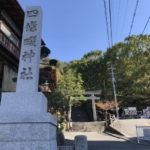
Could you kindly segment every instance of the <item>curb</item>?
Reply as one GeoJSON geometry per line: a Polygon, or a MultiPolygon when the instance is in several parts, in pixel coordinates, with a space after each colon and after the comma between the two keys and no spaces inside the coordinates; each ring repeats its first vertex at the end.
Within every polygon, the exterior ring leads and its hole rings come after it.
{"type": "Polygon", "coordinates": [[[138,144],[137,143],[136,141],[135,143],[135,141],[128,138],[124,136],[119,135],[110,133],[111,132],[103,132],[106,134],[120,139],[123,139],[130,142],[138,144]]]}
{"type": "Polygon", "coordinates": [[[140,143],[139,143],[136,141],[124,136],[116,135],[118,134],[113,134],[109,132],[105,132],[103,133],[114,137],[117,138],[125,140],[134,144],[145,145],[146,146],[150,146],[150,144],[140,143]]]}

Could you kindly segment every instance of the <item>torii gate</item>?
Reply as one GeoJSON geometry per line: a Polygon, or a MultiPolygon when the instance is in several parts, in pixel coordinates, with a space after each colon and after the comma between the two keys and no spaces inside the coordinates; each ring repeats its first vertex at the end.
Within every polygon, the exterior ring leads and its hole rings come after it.
{"type": "Polygon", "coordinates": [[[91,99],[92,100],[92,104],[93,116],[93,120],[96,121],[97,121],[97,115],[96,111],[95,100],[100,99],[100,97],[96,97],[95,95],[100,95],[101,94],[101,90],[96,90],[92,91],[87,91],[86,90],[85,95],[87,94],[88,95],[92,95],[88,97],[86,96],[87,99],[91,99]]]}

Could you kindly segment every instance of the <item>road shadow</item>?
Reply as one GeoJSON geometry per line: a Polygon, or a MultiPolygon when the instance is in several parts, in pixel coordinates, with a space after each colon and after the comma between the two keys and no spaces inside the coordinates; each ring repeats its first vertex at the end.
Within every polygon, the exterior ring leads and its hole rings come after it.
{"type": "MultiPolygon", "coordinates": [[[[150,145],[146,145],[135,143],[134,143],[127,141],[88,141],[88,150],[148,150],[150,149],[150,145]]],[[[74,146],[74,141],[72,140],[65,140],[65,144],[67,145],[71,145],[74,146]]]]}
{"type": "Polygon", "coordinates": [[[88,141],[89,150],[148,150],[150,149],[150,145],[141,145],[136,143],[132,143],[128,141],[88,141]]]}

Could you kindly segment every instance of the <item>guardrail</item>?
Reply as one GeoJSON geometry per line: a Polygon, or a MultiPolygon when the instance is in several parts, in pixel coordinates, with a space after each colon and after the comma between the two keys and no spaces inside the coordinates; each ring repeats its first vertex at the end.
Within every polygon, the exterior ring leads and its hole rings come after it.
{"type": "Polygon", "coordinates": [[[149,141],[150,141],[150,125],[146,126],[136,126],[137,140],[139,144],[140,142],[140,140],[149,141]]]}

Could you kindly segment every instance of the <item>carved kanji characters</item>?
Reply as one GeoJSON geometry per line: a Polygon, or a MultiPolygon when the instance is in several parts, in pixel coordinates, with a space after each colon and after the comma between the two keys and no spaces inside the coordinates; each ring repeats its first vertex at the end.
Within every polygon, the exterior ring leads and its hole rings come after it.
{"type": "Polygon", "coordinates": [[[23,68],[23,70],[20,75],[20,79],[27,80],[29,80],[33,79],[33,78],[32,74],[33,76],[32,69],[33,68],[29,67],[27,68],[23,68]]]}
{"type": "Polygon", "coordinates": [[[28,38],[24,39],[24,45],[35,46],[36,46],[36,42],[37,36],[31,36],[28,38]]]}
{"type": "Polygon", "coordinates": [[[26,24],[25,29],[26,27],[26,32],[33,32],[37,31],[37,21],[31,21],[31,22],[26,24]]]}
{"type": "Polygon", "coordinates": [[[35,56],[35,52],[32,51],[34,50],[30,50],[30,52],[26,51],[24,51],[24,54],[22,56],[22,60],[26,62],[28,59],[29,61],[30,62],[31,62],[33,57],[35,56]]]}
{"type": "Polygon", "coordinates": [[[27,11],[27,16],[30,17],[36,17],[38,15],[39,11],[37,10],[30,10],[32,11],[27,11]]]}

